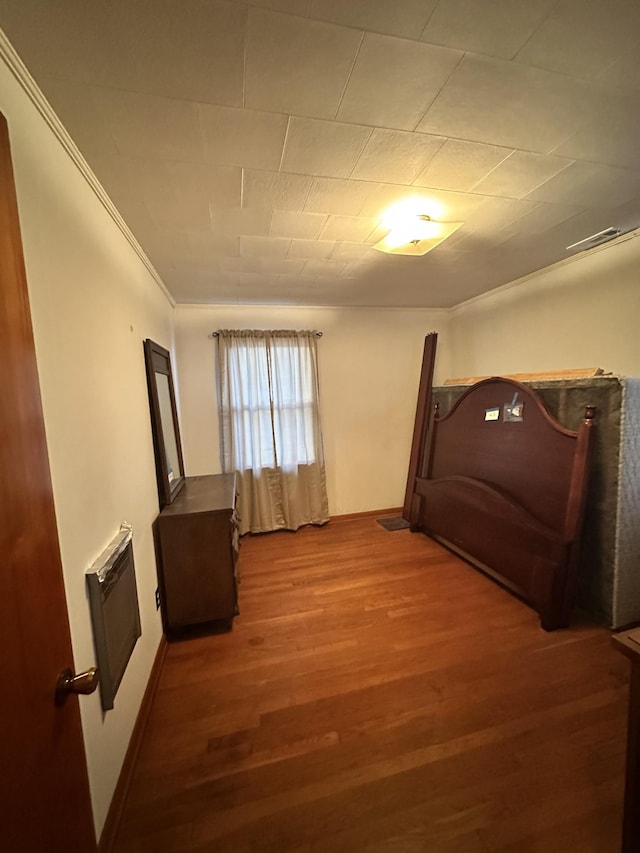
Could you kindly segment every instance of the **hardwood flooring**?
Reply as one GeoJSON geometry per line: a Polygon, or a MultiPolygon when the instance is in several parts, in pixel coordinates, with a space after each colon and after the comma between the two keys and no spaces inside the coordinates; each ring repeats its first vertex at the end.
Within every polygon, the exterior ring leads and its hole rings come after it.
{"type": "Polygon", "coordinates": [[[240,613],[231,632],[171,642],[115,848],[116,853],[355,853],[490,853],[494,851],[615,853],[620,849],[629,662],[611,647],[609,632],[577,618],[569,629],[545,634],[535,613],[504,590],[424,536],[404,530],[388,532],[372,518],[334,520],[324,527],[245,538],[241,550],[240,613]]]}

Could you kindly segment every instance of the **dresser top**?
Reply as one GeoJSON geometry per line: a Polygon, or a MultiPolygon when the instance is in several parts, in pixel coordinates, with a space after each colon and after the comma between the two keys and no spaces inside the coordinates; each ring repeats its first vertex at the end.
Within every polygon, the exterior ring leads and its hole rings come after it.
{"type": "Polygon", "coordinates": [[[172,503],[163,508],[161,513],[163,517],[196,513],[214,512],[224,510],[232,510],[235,505],[235,474],[217,474],[185,478],[184,486],[172,503]]]}

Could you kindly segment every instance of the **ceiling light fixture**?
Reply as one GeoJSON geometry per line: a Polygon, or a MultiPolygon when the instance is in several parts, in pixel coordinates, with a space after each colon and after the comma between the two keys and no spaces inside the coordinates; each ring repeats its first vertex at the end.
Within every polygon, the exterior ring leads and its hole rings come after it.
{"type": "Polygon", "coordinates": [[[382,214],[381,227],[386,229],[388,233],[373,246],[376,250],[387,253],[405,255],[424,255],[438,245],[462,226],[463,222],[441,222],[440,217],[444,211],[437,199],[421,197],[404,198],[389,208],[382,214]],[[424,211],[430,211],[431,216],[424,211]]]}

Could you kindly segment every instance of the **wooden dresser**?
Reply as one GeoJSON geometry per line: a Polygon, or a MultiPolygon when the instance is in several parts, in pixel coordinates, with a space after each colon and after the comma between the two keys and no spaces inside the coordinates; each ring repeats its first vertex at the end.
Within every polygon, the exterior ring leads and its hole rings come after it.
{"type": "Polygon", "coordinates": [[[237,564],[239,540],[236,506],[235,474],[220,474],[186,478],[184,486],[173,502],[162,510],[157,520],[158,571],[163,624],[167,635],[185,628],[215,622],[230,630],[233,618],[238,612],[237,583],[237,564]]]}

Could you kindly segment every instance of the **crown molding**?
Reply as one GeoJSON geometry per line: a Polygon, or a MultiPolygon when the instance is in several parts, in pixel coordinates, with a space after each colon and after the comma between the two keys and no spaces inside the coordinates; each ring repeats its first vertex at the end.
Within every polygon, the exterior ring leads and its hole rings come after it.
{"type": "Polygon", "coordinates": [[[53,109],[0,27],[0,57],[14,77],[96,196],[172,306],[175,307],[175,301],[155,268],[129,228],[53,109]]]}

